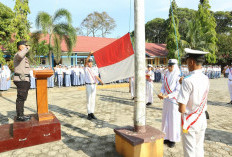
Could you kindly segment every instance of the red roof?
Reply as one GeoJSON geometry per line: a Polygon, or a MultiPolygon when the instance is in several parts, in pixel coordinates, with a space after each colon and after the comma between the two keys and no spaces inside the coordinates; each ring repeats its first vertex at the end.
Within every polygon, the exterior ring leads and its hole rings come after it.
{"type": "MultiPolygon", "coordinates": [[[[75,47],[73,48],[73,52],[87,52],[96,51],[108,45],[118,39],[114,38],[109,38],[97,37],[81,36],[77,36],[77,41],[75,47]]],[[[64,39],[61,44],[61,50],[64,52],[68,52],[64,39]]],[[[41,40],[46,40],[48,44],[49,37],[48,35],[45,37],[42,36],[41,40]]]]}
{"type": "Polygon", "coordinates": [[[167,56],[168,52],[168,50],[166,48],[166,44],[160,44],[150,43],[146,43],[146,52],[150,57],[161,56],[167,56]]]}

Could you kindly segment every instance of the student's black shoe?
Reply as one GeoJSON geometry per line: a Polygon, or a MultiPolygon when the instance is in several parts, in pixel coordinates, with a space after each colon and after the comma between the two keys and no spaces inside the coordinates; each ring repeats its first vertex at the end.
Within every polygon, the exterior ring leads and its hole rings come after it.
{"type": "Polygon", "coordinates": [[[149,101],[146,105],[146,106],[150,106],[151,104],[149,101]]]}
{"type": "Polygon", "coordinates": [[[134,100],[134,97],[132,97],[132,100],[134,100]]]}
{"type": "Polygon", "coordinates": [[[23,121],[21,122],[28,121],[32,118],[29,116],[17,116],[16,120],[19,121],[23,121]]]}
{"type": "Polygon", "coordinates": [[[92,118],[91,114],[88,114],[88,115],[87,119],[90,120],[92,120],[92,118]]]}
{"type": "Polygon", "coordinates": [[[169,140],[164,140],[164,144],[168,144],[169,142],[169,140]]]}
{"type": "Polygon", "coordinates": [[[173,142],[169,141],[168,146],[169,148],[173,148],[175,146],[175,142],[173,142]]]}
{"type": "Polygon", "coordinates": [[[226,104],[232,104],[232,101],[231,101],[226,104]]]}
{"type": "Polygon", "coordinates": [[[91,114],[90,114],[92,119],[97,119],[92,112],[91,114]]]}

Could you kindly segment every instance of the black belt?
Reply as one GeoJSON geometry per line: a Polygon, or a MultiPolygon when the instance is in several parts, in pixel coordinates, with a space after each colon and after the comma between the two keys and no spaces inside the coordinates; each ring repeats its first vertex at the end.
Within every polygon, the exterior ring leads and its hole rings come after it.
{"type": "Polygon", "coordinates": [[[86,85],[92,85],[97,83],[86,83],[86,85]]]}
{"type": "Polygon", "coordinates": [[[30,77],[30,74],[23,74],[15,73],[14,76],[19,76],[24,75],[26,77],[30,77]]]}

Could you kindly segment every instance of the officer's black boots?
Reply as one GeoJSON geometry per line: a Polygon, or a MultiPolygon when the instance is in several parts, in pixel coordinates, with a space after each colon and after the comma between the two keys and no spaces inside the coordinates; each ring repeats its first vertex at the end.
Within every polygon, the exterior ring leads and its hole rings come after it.
{"type": "Polygon", "coordinates": [[[31,118],[31,116],[27,116],[23,115],[25,116],[17,116],[16,120],[19,121],[29,121],[31,118]]]}

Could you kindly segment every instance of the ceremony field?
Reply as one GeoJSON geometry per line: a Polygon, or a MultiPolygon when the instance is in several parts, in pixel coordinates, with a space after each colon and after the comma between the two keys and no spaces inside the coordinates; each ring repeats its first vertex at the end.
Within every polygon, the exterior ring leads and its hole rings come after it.
{"type": "MultiPolygon", "coordinates": [[[[128,84],[124,84],[122,85],[104,85],[103,88],[97,90],[97,96],[95,114],[98,120],[89,121],[86,117],[86,92],[84,87],[53,88],[48,89],[49,95],[48,94],[49,110],[54,113],[61,123],[62,137],[60,141],[44,144],[26,148],[0,153],[0,157],[45,157],[49,156],[64,157],[119,157],[115,149],[115,135],[113,129],[116,128],[129,125],[133,125],[133,120],[134,104],[129,92],[128,84]]],[[[232,156],[232,105],[226,105],[230,101],[227,83],[228,80],[224,78],[218,79],[210,79],[210,90],[208,100],[208,111],[210,115],[210,120],[208,120],[208,126],[206,132],[206,136],[204,145],[205,149],[205,157],[228,157],[232,156]]],[[[5,124],[12,123],[15,115],[15,108],[16,90],[13,86],[8,92],[0,92],[0,125],[5,124]]],[[[158,99],[158,97],[154,95],[154,104],[147,108],[146,117],[146,124],[161,130],[162,108],[162,101],[158,99]]],[[[36,90],[30,90],[29,92],[28,99],[25,104],[25,114],[29,114],[36,113],[36,90]]],[[[182,143],[177,143],[177,145],[173,148],[164,147],[164,157],[183,157],[182,143]]],[[[159,92],[161,87],[161,83],[154,83],[154,88],[155,92],[159,92]]]]}

